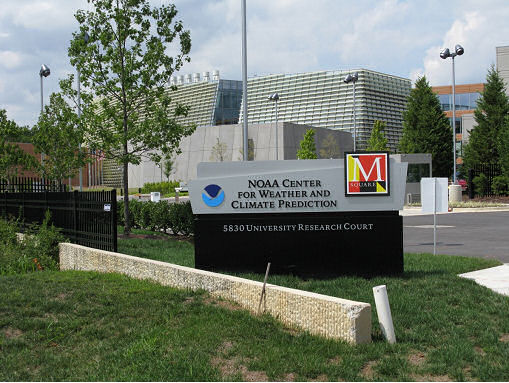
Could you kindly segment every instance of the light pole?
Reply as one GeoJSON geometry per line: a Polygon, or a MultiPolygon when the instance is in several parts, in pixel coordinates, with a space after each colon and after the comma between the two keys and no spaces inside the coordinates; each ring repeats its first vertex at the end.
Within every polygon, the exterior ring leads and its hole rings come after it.
{"type": "Polygon", "coordinates": [[[352,75],[353,74],[348,74],[344,81],[347,84],[351,82],[353,83],[353,108],[354,128],[354,135],[353,142],[354,146],[353,148],[355,153],[356,151],[356,138],[357,134],[356,123],[356,108],[355,89],[355,85],[358,79],[358,72],[356,72],[352,75]]]}
{"type": "Polygon", "coordinates": [[[464,53],[464,49],[461,45],[457,44],[455,47],[455,52],[451,53],[448,48],[443,49],[440,54],[441,59],[446,59],[451,56],[452,60],[452,92],[453,96],[452,103],[452,116],[453,150],[453,184],[457,184],[456,173],[456,132],[455,109],[455,68],[454,59],[457,55],[461,55],[464,53]]]}
{"type": "Polygon", "coordinates": [[[276,154],[275,159],[278,160],[278,112],[277,105],[280,98],[277,92],[269,96],[268,99],[275,102],[275,128],[275,137],[276,154]]]}
{"type": "MultiPolygon", "coordinates": [[[[40,78],[40,85],[41,105],[41,117],[44,112],[43,109],[44,105],[43,98],[43,77],[47,77],[51,74],[50,69],[47,65],[43,64],[42,63],[39,74],[40,78]]],[[[41,153],[41,165],[44,165],[44,153],[41,153]]]]}
{"type": "Polygon", "coordinates": [[[246,0],[241,0],[242,38],[242,70],[243,92],[243,161],[249,161],[248,152],[248,127],[247,104],[247,39],[246,14],[246,0]]]}
{"type": "MultiPolygon", "coordinates": [[[[77,69],[77,92],[78,114],[78,119],[81,120],[81,106],[80,85],[80,70],[78,66],[77,69]]],[[[80,166],[79,173],[79,189],[81,193],[83,190],[83,177],[82,166],[80,166]]],[[[87,32],[84,33],[83,40],[85,44],[87,44],[89,40],[89,36],[87,32]]],[[[79,153],[81,153],[81,143],[79,143],[79,153]]]]}

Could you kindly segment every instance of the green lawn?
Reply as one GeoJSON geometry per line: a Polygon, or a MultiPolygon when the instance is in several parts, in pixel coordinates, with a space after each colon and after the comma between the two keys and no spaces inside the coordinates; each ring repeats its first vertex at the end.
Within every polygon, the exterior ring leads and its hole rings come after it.
{"type": "MultiPolygon", "coordinates": [[[[256,317],[228,302],[214,300],[204,293],[177,290],[117,275],[77,272],[46,272],[0,277],[0,380],[98,380],[137,381],[300,380],[377,380],[458,380],[509,381],[509,299],[477,285],[472,281],[459,278],[455,274],[498,264],[494,261],[457,257],[410,254],[405,256],[405,272],[402,276],[370,279],[347,277],[324,280],[304,279],[288,276],[269,276],[270,283],[371,303],[373,310],[373,343],[355,347],[339,341],[327,340],[284,327],[269,316],[256,317]],[[380,284],[387,284],[398,344],[390,345],[384,341],[377,321],[371,287],[380,284]]],[[[151,239],[119,239],[119,252],[192,266],[193,248],[189,242],[151,239]]],[[[261,281],[263,275],[241,275],[261,281]]]]}

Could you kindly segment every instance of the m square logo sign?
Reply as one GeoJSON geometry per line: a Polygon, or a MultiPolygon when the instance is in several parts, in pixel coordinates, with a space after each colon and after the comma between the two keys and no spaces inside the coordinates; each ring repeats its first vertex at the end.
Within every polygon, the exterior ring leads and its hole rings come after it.
{"type": "Polygon", "coordinates": [[[389,184],[389,152],[357,152],[355,153],[345,153],[345,196],[386,196],[390,195],[389,184]]]}

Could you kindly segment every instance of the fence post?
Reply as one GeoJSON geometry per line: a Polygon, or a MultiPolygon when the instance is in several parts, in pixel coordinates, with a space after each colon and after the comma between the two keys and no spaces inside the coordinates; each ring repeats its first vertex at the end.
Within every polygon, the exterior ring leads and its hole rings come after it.
{"type": "Polygon", "coordinates": [[[474,173],[473,169],[469,169],[468,172],[468,195],[469,199],[473,199],[475,195],[474,194],[474,188],[473,181],[474,173]]]}
{"type": "Polygon", "coordinates": [[[73,214],[73,228],[75,241],[79,240],[78,239],[77,224],[78,217],[77,216],[77,200],[79,197],[78,191],[74,191],[72,194],[73,214]]]}
{"type": "Polygon", "coordinates": [[[116,189],[112,189],[111,192],[111,233],[113,241],[113,251],[117,253],[117,206],[116,189]]]}

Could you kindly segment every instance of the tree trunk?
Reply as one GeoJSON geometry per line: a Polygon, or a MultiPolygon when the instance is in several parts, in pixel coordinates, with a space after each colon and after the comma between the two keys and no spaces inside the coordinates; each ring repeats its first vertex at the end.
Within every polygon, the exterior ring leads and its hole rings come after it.
{"type": "Polygon", "coordinates": [[[124,224],[124,233],[125,235],[129,235],[131,230],[130,221],[129,217],[130,215],[129,208],[129,204],[128,181],[128,163],[124,161],[123,168],[123,177],[124,199],[124,215],[125,219],[124,224]]]}

